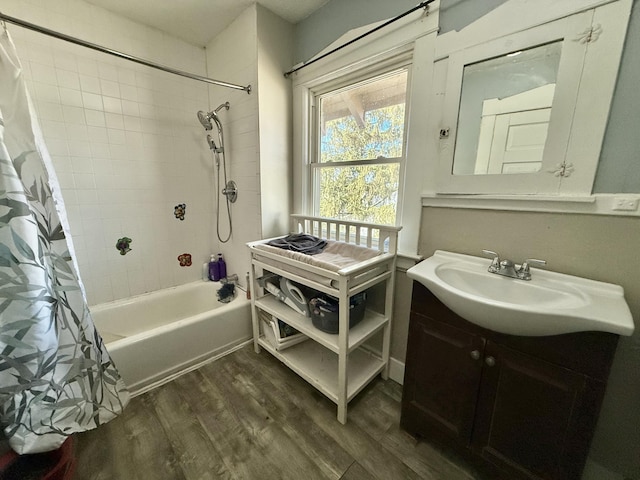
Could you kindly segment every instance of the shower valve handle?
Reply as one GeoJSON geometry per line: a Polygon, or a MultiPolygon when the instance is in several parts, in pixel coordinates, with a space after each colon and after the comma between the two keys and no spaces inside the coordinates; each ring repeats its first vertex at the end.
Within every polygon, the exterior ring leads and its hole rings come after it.
{"type": "Polygon", "coordinates": [[[237,199],[237,193],[238,195],[237,187],[236,183],[234,181],[230,180],[231,181],[228,181],[225,187],[222,191],[222,194],[225,195],[230,202],[234,204],[237,199]]]}

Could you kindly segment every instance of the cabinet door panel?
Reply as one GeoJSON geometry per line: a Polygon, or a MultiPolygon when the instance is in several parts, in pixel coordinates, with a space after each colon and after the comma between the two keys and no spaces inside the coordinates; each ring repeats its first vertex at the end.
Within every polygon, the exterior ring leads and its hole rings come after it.
{"type": "Polygon", "coordinates": [[[433,430],[450,439],[457,438],[456,443],[469,444],[470,440],[482,365],[481,358],[485,342],[482,338],[442,323],[417,315],[412,315],[409,333],[406,374],[404,387],[402,424],[408,431],[418,434],[432,434],[433,430]]]}
{"type": "Polygon", "coordinates": [[[485,350],[485,363],[479,397],[472,449],[493,464],[510,473],[509,478],[538,479],[562,479],[579,478],[579,472],[570,471],[583,468],[575,465],[567,467],[576,418],[581,410],[581,399],[587,385],[587,379],[582,375],[533,357],[519,353],[489,341],[485,350]],[[488,367],[486,360],[492,356],[496,364],[488,367]]]}

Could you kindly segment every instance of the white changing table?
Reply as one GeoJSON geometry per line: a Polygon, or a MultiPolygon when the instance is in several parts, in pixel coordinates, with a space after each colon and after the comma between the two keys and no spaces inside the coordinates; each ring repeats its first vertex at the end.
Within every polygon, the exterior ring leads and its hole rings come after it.
{"type": "Polygon", "coordinates": [[[385,226],[353,221],[345,221],[300,215],[291,215],[292,232],[308,233],[324,239],[335,240],[375,249],[382,253],[375,257],[336,271],[321,268],[257,248],[270,240],[264,240],[248,243],[251,259],[252,322],[255,352],[259,354],[261,347],[273,355],[338,405],[337,418],[343,425],[347,421],[347,403],[380,373],[384,379],[388,378],[392,312],[396,264],[397,236],[401,227],[385,226]],[[314,327],[311,318],[299,314],[259,287],[256,280],[266,270],[339,299],[339,334],[328,334],[314,327]],[[349,297],[384,282],[384,312],[377,312],[367,308],[363,320],[349,330],[349,297]],[[264,327],[259,315],[260,311],[279,318],[311,339],[283,350],[276,350],[272,330],[264,327]],[[364,344],[368,340],[382,330],[381,348],[378,352],[364,344]]]}

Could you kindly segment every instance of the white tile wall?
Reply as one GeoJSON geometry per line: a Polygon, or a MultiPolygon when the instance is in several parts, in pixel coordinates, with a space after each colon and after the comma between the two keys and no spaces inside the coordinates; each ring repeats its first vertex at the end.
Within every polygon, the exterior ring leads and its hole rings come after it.
{"type": "MultiPolygon", "coordinates": [[[[201,277],[201,265],[219,245],[213,233],[213,163],[206,145],[205,134],[196,117],[196,111],[209,109],[209,93],[205,84],[141,66],[9,25],[19,54],[47,144],[58,175],[66,205],[82,278],[91,305],[197,280],[201,277]],[[122,257],[115,248],[116,240],[123,236],[133,238],[132,251],[122,257]],[[179,221],[173,216],[174,206],[180,203],[187,204],[185,221],[179,221]],[[192,253],[193,267],[180,267],[176,257],[183,253],[192,253]]],[[[137,24],[79,0],[2,0],[3,13],[134,55],[201,75],[206,75],[205,50],[173,38],[159,31],[137,24]]],[[[230,97],[227,90],[213,97],[214,104],[223,97],[233,102],[233,111],[243,112],[242,102],[230,97]]],[[[237,141],[243,144],[244,156],[250,157],[251,141],[237,141]]],[[[229,142],[235,143],[237,127],[229,125],[229,142]]],[[[243,232],[243,221],[238,222],[239,232],[243,232]]],[[[215,70],[222,78],[227,73],[215,70]]]]}

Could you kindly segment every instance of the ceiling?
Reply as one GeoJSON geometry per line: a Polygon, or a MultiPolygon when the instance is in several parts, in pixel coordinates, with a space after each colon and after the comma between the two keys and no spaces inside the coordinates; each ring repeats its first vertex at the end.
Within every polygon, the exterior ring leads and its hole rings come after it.
{"type": "MultiPolygon", "coordinates": [[[[90,3],[140,23],[156,28],[195,45],[204,46],[234,20],[240,13],[257,0],[106,0],[85,0],[90,3]]],[[[329,0],[261,0],[257,2],[286,20],[294,24],[306,17],[326,3],[329,0]]]]}

